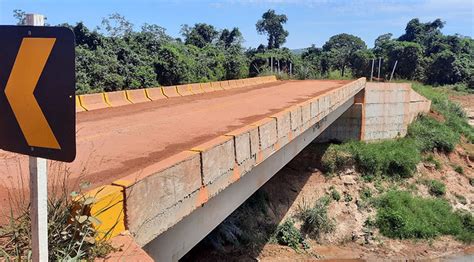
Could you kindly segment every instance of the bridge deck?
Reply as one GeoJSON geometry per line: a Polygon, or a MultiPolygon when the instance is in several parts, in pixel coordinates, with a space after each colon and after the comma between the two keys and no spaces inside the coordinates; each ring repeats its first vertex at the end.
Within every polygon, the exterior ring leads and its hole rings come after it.
{"type": "MultiPolygon", "coordinates": [[[[62,179],[65,168],[75,182],[90,182],[94,186],[109,183],[129,174],[140,170],[149,164],[158,161],[240,127],[249,124],[290,106],[344,85],[347,81],[312,80],[314,81],[285,81],[242,88],[157,101],[78,113],[77,118],[77,157],[74,163],[59,166],[53,162],[49,179],[62,179]]],[[[27,178],[27,157],[0,151],[0,204],[2,208],[7,202],[7,188],[22,189],[20,175],[27,178]]],[[[27,179],[23,179],[25,188],[28,184],[27,179]]]]}

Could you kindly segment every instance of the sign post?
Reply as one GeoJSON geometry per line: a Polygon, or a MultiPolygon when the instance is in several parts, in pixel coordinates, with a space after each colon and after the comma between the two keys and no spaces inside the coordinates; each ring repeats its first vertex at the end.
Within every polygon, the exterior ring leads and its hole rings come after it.
{"type": "MultiPolygon", "coordinates": [[[[32,261],[48,261],[48,220],[47,203],[48,199],[47,186],[47,159],[32,156],[29,156],[29,169],[30,179],[29,183],[30,193],[30,206],[32,245],[32,261]]],[[[26,25],[35,26],[44,26],[44,16],[39,14],[26,14],[26,25]]]]}
{"type": "Polygon", "coordinates": [[[48,261],[48,196],[47,159],[71,162],[75,159],[76,151],[75,128],[75,68],[74,35],[70,29],[59,27],[44,27],[44,15],[32,14],[27,14],[25,26],[0,26],[0,34],[2,38],[0,42],[0,127],[0,148],[9,151],[29,155],[30,195],[30,211],[32,239],[32,261],[48,261]]]}

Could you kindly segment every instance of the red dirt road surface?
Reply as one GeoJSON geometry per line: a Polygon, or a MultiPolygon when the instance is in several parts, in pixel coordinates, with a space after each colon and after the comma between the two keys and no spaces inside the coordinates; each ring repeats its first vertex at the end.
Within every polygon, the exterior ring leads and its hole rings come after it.
{"type": "MultiPolygon", "coordinates": [[[[215,137],[256,121],[310,98],[339,87],[350,81],[340,81],[282,81],[248,87],[156,101],[78,113],[77,118],[77,158],[73,163],[69,164],[51,162],[49,176],[50,184],[58,184],[68,173],[71,180],[67,183],[90,182],[92,187],[108,184],[127,175],[139,171],[148,165],[200,144],[215,137]]],[[[28,157],[0,151],[0,208],[5,212],[8,208],[8,191],[14,195],[28,188],[28,157]]]]}

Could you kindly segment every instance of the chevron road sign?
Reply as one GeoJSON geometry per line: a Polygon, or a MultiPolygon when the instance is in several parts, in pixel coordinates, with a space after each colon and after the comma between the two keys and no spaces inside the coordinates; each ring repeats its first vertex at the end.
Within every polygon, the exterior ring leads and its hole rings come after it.
{"type": "Polygon", "coordinates": [[[76,154],[75,127],[75,68],[74,35],[70,29],[58,27],[16,26],[0,26],[0,148],[5,150],[32,156],[68,162],[72,162],[76,154]]]}

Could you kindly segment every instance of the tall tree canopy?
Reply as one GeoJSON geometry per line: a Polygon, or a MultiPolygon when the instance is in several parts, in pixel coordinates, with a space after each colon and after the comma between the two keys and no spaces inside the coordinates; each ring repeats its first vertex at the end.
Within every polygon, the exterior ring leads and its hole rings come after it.
{"type": "Polygon", "coordinates": [[[284,29],[283,26],[287,21],[287,16],[283,14],[279,15],[275,13],[275,11],[270,9],[262,15],[262,19],[258,20],[256,24],[256,29],[259,34],[266,34],[268,37],[268,49],[278,48],[286,42],[286,38],[290,33],[284,29]]]}
{"type": "Polygon", "coordinates": [[[185,39],[185,44],[190,44],[202,48],[207,45],[212,43],[218,35],[218,31],[211,25],[203,23],[198,23],[191,27],[187,25],[183,25],[181,32],[185,39]]]}
{"type": "Polygon", "coordinates": [[[360,38],[356,36],[348,34],[343,33],[331,37],[323,46],[323,51],[328,53],[328,56],[335,68],[339,69],[341,71],[341,75],[344,76],[345,68],[350,65],[350,58],[355,52],[359,50],[363,50],[367,49],[365,42],[360,38]]]}

